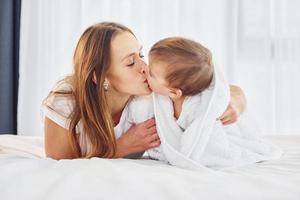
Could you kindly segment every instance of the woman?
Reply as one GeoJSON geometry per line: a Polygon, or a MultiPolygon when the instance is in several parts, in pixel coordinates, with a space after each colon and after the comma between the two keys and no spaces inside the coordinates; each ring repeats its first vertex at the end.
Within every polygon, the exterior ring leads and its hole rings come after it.
{"type": "MultiPolygon", "coordinates": [[[[43,103],[45,142],[45,148],[46,156],[56,159],[89,158],[95,156],[105,158],[133,157],[138,158],[146,150],[160,146],[160,141],[156,131],[155,120],[151,119],[136,125],[130,127],[126,127],[125,122],[127,115],[127,105],[133,95],[146,95],[151,93],[144,73],[144,69],[146,65],[143,59],[142,48],[131,30],[121,24],[104,22],[94,25],[88,28],[82,35],[76,47],[73,60],[74,64],[74,71],[72,75],[67,77],[58,83],[53,89],[43,103]]],[[[235,86],[231,86],[231,102],[224,114],[220,118],[225,125],[234,122],[245,107],[245,99],[241,89],[235,86]]]]}

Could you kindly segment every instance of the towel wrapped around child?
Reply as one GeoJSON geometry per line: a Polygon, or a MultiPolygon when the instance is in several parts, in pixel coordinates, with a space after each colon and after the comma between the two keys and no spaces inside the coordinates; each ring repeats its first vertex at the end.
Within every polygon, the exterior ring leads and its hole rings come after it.
{"type": "Polygon", "coordinates": [[[208,89],[196,95],[188,97],[184,100],[181,113],[178,119],[174,118],[173,104],[169,97],[153,93],[149,96],[135,98],[130,102],[128,123],[138,123],[146,120],[154,116],[156,121],[156,128],[161,141],[160,147],[152,149],[148,151],[150,157],[167,162],[175,166],[190,169],[200,170],[205,168],[222,169],[232,168],[267,160],[277,159],[281,156],[282,151],[274,145],[260,138],[255,124],[243,114],[237,122],[228,126],[224,126],[218,118],[225,112],[230,100],[230,93],[229,86],[219,69],[214,67],[213,79],[208,89]]]}

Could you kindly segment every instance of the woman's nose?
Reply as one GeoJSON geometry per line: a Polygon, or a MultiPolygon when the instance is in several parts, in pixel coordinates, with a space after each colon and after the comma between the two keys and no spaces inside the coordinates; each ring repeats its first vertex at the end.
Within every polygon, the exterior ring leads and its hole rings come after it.
{"type": "Polygon", "coordinates": [[[147,65],[144,60],[140,60],[140,71],[141,73],[145,73],[147,69],[148,66],[147,65]]]}

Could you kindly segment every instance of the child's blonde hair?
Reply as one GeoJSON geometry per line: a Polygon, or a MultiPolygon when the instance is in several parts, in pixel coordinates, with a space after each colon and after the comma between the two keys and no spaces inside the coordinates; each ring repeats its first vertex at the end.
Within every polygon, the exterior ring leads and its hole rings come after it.
{"type": "Polygon", "coordinates": [[[153,45],[148,55],[151,57],[152,62],[162,62],[167,64],[167,69],[164,69],[165,73],[165,78],[170,87],[178,88],[182,90],[182,96],[191,96],[201,92],[209,86],[212,80],[213,75],[213,71],[212,56],[210,50],[206,48],[200,44],[192,40],[180,37],[171,37],[159,41],[153,45]]]}

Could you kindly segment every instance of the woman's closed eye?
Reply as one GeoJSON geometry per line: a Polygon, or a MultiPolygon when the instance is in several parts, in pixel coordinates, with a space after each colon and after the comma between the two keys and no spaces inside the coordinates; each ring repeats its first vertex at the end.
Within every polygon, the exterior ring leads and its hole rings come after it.
{"type": "MultiPolygon", "coordinates": [[[[126,66],[133,66],[135,64],[135,60],[133,59],[131,63],[126,66]]],[[[141,53],[140,52],[139,56],[142,60],[144,57],[145,56],[141,53]]]]}
{"type": "Polygon", "coordinates": [[[136,63],[135,62],[131,62],[133,63],[126,65],[128,66],[132,66],[136,63]]]}
{"type": "Polygon", "coordinates": [[[129,60],[128,61],[129,65],[128,63],[127,66],[133,66],[135,63],[134,57],[133,56],[129,58],[131,59],[129,60]]]}

